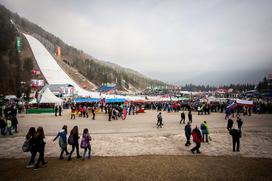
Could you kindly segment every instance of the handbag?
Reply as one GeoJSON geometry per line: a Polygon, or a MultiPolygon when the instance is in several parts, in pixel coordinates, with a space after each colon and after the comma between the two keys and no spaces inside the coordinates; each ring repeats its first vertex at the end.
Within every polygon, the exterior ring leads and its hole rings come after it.
{"type": "Polygon", "coordinates": [[[27,140],[25,140],[22,146],[23,153],[24,152],[29,152],[30,150],[30,143],[29,143],[31,138],[33,137],[31,137],[27,140]]]}

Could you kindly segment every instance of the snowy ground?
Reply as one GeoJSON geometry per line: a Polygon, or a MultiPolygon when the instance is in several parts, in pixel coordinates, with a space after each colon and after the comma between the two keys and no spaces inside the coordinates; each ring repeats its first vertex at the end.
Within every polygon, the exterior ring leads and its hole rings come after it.
{"type": "MultiPolygon", "coordinates": [[[[153,111],[148,111],[145,113],[127,117],[126,121],[120,120],[115,120],[111,122],[107,122],[107,117],[104,113],[97,114],[97,119],[93,120],[84,118],[76,118],[76,120],[70,120],[69,111],[65,111],[63,116],[57,117],[49,114],[37,115],[28,115],[22,114],[18,116],[19,124],[19,133],[12,136],[0,136],[0,158],[20,158],[29,157],[29,153],[23,153],[21,147],[29,127],[34,126],[34,127],[43,126],[46,134],[46,151],[45,155],[48,157],[58,157],[60,150],[58,145],[58,141],[52,142],[53,138],[64,124],[68,125],[68,131],[75,125],[79,125],[80,135],[84,128],[88,128],[93,139],[92,144],[93,156],[123,156],[146,155],[191,155],[190,148],[184,146],[185,142],[184,129],[184,125],[179,123],[179,113],[163,113],[164,128],[155,128],[156,116],[157,112],[153,111]]],[[[205,120],[208,122],[211,134],[212,141],[208,144],[205,143],[201,145],[201,150],[203,155],[213,156],[234,155],[232,156],[255,157],[272,158],[272,115],[256,115],[241,117],[244,122],[243,129],[243,134],[241,140],[241,151],[233,153],[232,146],[231,137],[226,129],[226,121],[223,114],[215,113],[205,116],[206,115],[199,116],[193,113],[193,127],[201,122],[205,120]]],[[[69,146],[68,150],[72,149],[69,146]]]]}

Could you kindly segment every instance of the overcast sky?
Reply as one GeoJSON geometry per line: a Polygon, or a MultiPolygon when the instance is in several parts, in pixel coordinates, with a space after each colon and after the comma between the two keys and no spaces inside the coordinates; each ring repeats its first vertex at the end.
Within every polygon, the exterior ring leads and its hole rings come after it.
{"type": "Polygon", "coordinates": [[[67,43],[99,59],[111,62],[137,70],[153,78],[174,83],[190,83],[203,84],[207,83],[219,85],[232,82],[255,83],[264,77],[268,72],[272,72],[272,0],[186,0],[173,1],[169,0],[122,0],[118,1],[110,0],[46,0],[42,1],[34,0],[0,0],[1,3],[11,10],[26,18],[59,37],[67,43]]]}

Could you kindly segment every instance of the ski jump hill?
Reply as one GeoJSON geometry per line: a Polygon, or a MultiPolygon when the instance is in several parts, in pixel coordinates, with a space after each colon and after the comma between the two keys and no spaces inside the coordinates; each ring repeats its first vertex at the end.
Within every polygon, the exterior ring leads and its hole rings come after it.
{"type": "Polygon", "coordinates": [[[42,43],[32,36],[27,34],[24,34],[24,35],[29,43],[35,58],[38,65],[48,84],[69,84],[73,85],[79,96],[98,98],[99,98],[100,93],[98,92],[91,92],[84,89],[79,86],[75,81],[70,78],[58,64],[56,61],[48,51],[43,45],[42,43]]]}

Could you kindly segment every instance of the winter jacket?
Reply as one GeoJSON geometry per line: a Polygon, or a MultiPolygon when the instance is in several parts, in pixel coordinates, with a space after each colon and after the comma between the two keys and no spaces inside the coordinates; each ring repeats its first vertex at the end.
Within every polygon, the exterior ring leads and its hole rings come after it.
{"type": "Polygon", "coordinates": [[[65,148],[67,145],[67,137],[66,133],[64,129],[61,129],[58,133],[58,135],[54,138],[54,142],[59,136],[59,145],[61,148],[65,148]]]}
{"type": "Polygon", "coordinates": [[[32,151],[30,152],[36,151],[35,142],[35,138],[33,136],[27,135],[26,136],[26,140],[30,141],[29,142],[30,151],[32,151]]]}
{"type": "Polygon", "coordinates": [[[158,114],[157,117],[158,121],[162,121],[162,117],[161,114],[158,114]]]}
{"type": "Polygon", "coordinates": [[[228,130],[232,129],[233,125],[233,120],[232,119],[228,119],[227,128],[228,130]]]}
{"type": "Polygon", "coordinates": [[[185,119],[185,114],[183,113],[181,113],[181,118],[184,119],[185,119]]]}
{"type": "Polygon", "coordinates": [[[201,128],[201,132],[204,134],[209,134],[208,126],[206,122],[206,125],[205,123],[201,123],[200,128],[201,128]]]}
{"type": "Polygon", "coordinates": [[[90,143],[91,138],[88,132],[87,134],[83,134],[81,142],[81,148],[90,148],[91,144],[90,146],[90,143]]]}
{"type": "Polygon", "coordinates": [[[7,128],[11,128],[12,126],[12,121],[8,119],[6,122],[7,128]]]}
{"type": "Polygon", "coordinates": [[[43,152],[45,147],[45,144],[44,139],[41,135],[37,135],[34,140],[36,149],[38,152],[43,152]]]}
{"type": "Polygon", "coordinates": [[[185,127],[185,135],[186,137],[190,137],[192,133],[191,132],[191,125],[189,124],[188,123],[185,127]]]}
{"type": "Polygon", "coordinates": [[[192,131],[193,141],[197,143],[201,143],[202,139],[202,136],[200,130],[197,128],[196,128],[192,131]]]}
{"type": "Polygon", "coordinates": [[[78,133],[77,133],[73,135],[73,141],[74,145],[78,145],[79,144],[78,140],[80,137],[79,138],[78,133]]]}

